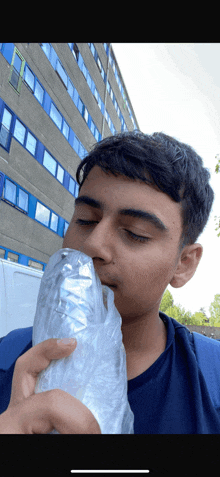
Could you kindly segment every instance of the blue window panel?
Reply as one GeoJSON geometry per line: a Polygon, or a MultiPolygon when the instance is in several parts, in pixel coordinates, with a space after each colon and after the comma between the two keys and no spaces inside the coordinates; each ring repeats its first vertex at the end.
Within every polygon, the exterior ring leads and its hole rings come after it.
{"type": "Polygon", "coordinates": [[[3,49],[2,52],[3,55],[8,62],[10,65],[11,63],[14,50],[14,44],[12,43],[4,43],[3,49]]]}
{"type": "Polygon", "coordinates": [[[98,142],[99,140],[99,132],[96,127],[95,134],[95,138],[98,142]]]}
{"type": "Polygon", "coordinates": [[[68,78],[66,73],[62,65],[58,59],[57,58],[56,69],[56,70],[61,79],[66,87],[67,89],[67,80],[68,78]]]}
{"type": "Polygon", "coordinates": [[[33,135],[29,132],[28,131],[26,143],[26,148],[31,154],[35,155],[36,147],[37,142],[33,135]]]}
{"type": "Polygon", "coordinates": [[[42,204],[41,203],[37,201],[37,205],[35,215],[35,220],[39,221],[40,222],[44,225],[48,227],[50,218],[50,210],[42,204]]]}
{"type": "Polygon", "coordinates": [[[75,87],[73,97],[74,104],[77,106],[75,107],[78,107],[78,103],[79,95],[75,87]]]}
{"type": "Polygon", "coordinates": [[[49,43],[43,43],[42,42],[41,47],[48,59],[50,58],[50,50],[51,48],[49,43]]]}
{"type": "Polygon", "coordinates": [[[69,175],[67,171],[65,170],[64,169],[64,173],[63,186],[67,189],[68,189],[69,177],[69,175]]]}
{"type": "Polygon", "coordinates": [[[83,114],[83,107],[84,105],[80,97],[79,96],[78,101],[77,107],[80,113],[83,114]]]}
{"type": "Polygon", "coordinates": [[[9,112],[7,108],[4,108],[4,110],[2,118],[2,123],[8,131],[9,129],[10,131],[11,122],[12,118],[12,114],[9,112]]]}
{"type": "Polygon", "coordinates": [[[69,224],[67,221],[65,221],[63,233],[63,237],[64,237],[67,231],[69,224]]]}
{"type": "Polygon", "coordinates": [[[43,144],[39,141],[38,140],[37,147],[35,155],[37,161],[42,165],[43,165],[43,157],[45,148],[43,144]]]}
{"type": "Polygon", "coordinates": [[[84,148],[82,144],[80,143],[79,153],[78,153],[80,158],[83,159],[84,157],[84,148]]]}
{"type": "Polygon", "coordinates": [[[17,119],[16,119],[14,131],[14,136],[23,146],[25,134],[26,133],[26,129],[21,122],[17,119]]]}
{"type": "Polygon", "coordinates": [[[80,143],[76,135],[74,137],[74,142],[73,146],[75,151],[76,151],[77,155],[79,153],[79,149],[80,143]]]}
{"type": "Polygon", "coordinates": [[[44,97],[44,90],[37,80],[36,81],[34,93],[34,95],[36,98],[40,103],[42,105],[44,97]]]}
{"type": "Polygon", "coordinates": [[[74,87],[69,77],[68,80],[68,86],[67,90],[71,98],[73,98],[74,91],[74,87]]]}
{"type": "Polygon", "coordinates": [[[53,47],[51,45],[50,58],[49,60],[51,64],[55,71],[56,68],[56,65],[58,57],[53,47]]]}
{"type": "Polygon", "coordinates": [[[77,199],[79,191],[79,186],[76,182],[75,187],[75,196],[77,199]]]}
{"type": "Polygon", "coordinates": [[[13,65],[17,72],[20,74],[21,67],[22,65],[22,61],[19,55],[16,52],[14,59],[13,65]]]}
{"type": "Polygon", "coordinates": [[[55,123],[59,129],[61,129],[62,123],[62,116],[58,110],[52,102],[51,101],[50,116],[51,118],[55,123]]]}
{"type": "Polygon", "coordinates": [[[28,193],[27,193],[21,189],[19,187],[18,196],[18,206],[24,210],[24,211],[28,212],[28,193]]]}
{"type": "Polygon", "coordinates": [[[91,124],[90,128],[93,135],[94,135],[95,131],[95,126],[93,120],[91,120],[91,124]]]}
{"type": "Polygon", "coordinates": [[[75,182],[70,176],[69,185],[69,189],[70,193],[74,195],[75,191],[75,182]]]}
{"type": "Polygon", "coordinates": [[[45,150],[44,153],[43,161],[43,165],[46,167],[49,172],[55,176],[57,163],[53,157],[45,150]]]}
{"type": "Polygon", "coordinates": [[[78,65],[80,69],[82,69],[83,63],[83,59],[81,54],[80,53],[79,51],[78,60],[78,65]]]}
{"type": "Polygon", "coordinates": [[[88,71],[83,61],[82,68],[82,72],[85,78],[86,79],[87,79],[88,71]]]}
{"type": "Polygon", "coordinates": [[[8,200],[14,204],[16,204],[16,185],[8,179],[6,179],[5,182],[4,198],[8,200]]]}
{"type": "Polygon", "coordinates": [[[57,172],[56,176],[59,181],[59,182],[63,183],[64,174],[64,170],[58,163],[57,172]]]}
{"type": "Polygon", "coordinates": [[[37,198],[30,194],[29,195],[29,209],[28,216],[33,219],[35,219],[35,212],[36,208],[37,198]]]}
{"type": "Polygon", "coordinates": [[[50,229],[54,231],[55,232],[57,232],[58,224],[58,216],[54,213],[52,212],[51,214],[50,229]]]}
{"type": "Polygon", "coordinates": [[[74,135],[75,136],[73,131],[70,127],[69,132],[69,137],[68,141],[72,148],[73,148],[74,139],[74,135]]]}
{"type": "Polygon", "coordinates": [[[43,107],[46,113],[49,115],[51,102],[51,99],[48,93],[45,90],[44,95],[44,100],[43,107]]]}
{"type": "Polygon", "coordinates": [[[4,148],[9,149],[10,144],[9,143],[11,137],[10,132],[12,117],[12,115],[5,107],[4,110],[0,127],[0,143],[4,148]]]}
{"type": "Polygon", "coordinates": [[[70,129],[68,124],[67,124],[65,120],[63,120],[63,125],[62,130],[63,134],[66,138],[68,141],[69,133],[69,129],[70,129]]]}
{"type": "Polygon", "coordinates": [[[87,82],[90,89],[92,88],[92,79],[87,69],[87,82]]]}
{"type": "Polygon", "coordinates": [[[28,85],[33,92],[34,89],[35,77],[34,75],[26,64],[24,78],[24,80],[28,85]]]}
{"type": "Polygon", "coordinates": [[[64,218],[60,217],[59,218],[58,225],[57,234],[61,237],[63,237],[64,221],[64,218]]]}
{"type": "Polygon", "coordinates": [[[4,185],[4,181],[5,177],[4,173],[0,171],[0,201],[1,199],[4,185]]]}

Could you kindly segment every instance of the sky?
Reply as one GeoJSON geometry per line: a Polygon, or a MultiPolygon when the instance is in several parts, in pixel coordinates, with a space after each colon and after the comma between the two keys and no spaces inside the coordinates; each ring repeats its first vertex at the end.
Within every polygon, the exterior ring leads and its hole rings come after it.
{"type": "Polygon", "coordinates": [[[183,287],[178,289],[168,286],[174,300],[174,304],[179,304],[193,313],[203,307],[209,317],[209,307],[214,298],[215,294],[220,294],[220,239],[217,235],[214,216],[220,216],[220,174],[215,174],[216,155],[220,153],[220,72],[219,64],[220,50],[220,43],[112,43],[112,47],[140,128],[143,133],[163,132],[193,147],[202,158],[205,167],[209,169],[211,176],[210,182],[215,194],[215,198],[209,220],[204,231],[197,240],[203,247],[203,255],[193,278],[183,287]]]}

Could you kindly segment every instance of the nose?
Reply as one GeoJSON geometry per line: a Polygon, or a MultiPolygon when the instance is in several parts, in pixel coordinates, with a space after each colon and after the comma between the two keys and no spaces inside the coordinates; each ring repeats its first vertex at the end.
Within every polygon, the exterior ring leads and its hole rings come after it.
{"type": "Polygon", "coordinates": [[[114,245],[115,239],[114,235],[113,230],[108,219],[102,219],[94,228],[85,241],[83,245],[83,249],[82,251],[93,259],[98,259],[103,261],[107,263],[111,262],[114,256],[114,245]]]}

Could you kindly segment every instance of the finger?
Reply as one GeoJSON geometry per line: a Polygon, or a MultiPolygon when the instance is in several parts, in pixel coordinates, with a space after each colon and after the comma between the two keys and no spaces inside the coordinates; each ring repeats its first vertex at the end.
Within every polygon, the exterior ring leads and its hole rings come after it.
{"type": "Polygon", "coordinates": [[[75,349],[78,343],[73,339],[67,343],[56,339],[50,339],[42,342],[33,347],[21,356],[20,356],[16,362],[13,376],[11,397],[9,405],[14,405],[33,394],[34,394],[37,377],[40,372],[48,366],[53,359],[60,359],[69,356],[75,349]]]}
{"type": "Polygon", "coordinates": [[[61,390],[55,389],[30,396],[29,398],[15,406],[5,412],[5,420],[6,422],[5,433],[10,434],[46,434],[51,432],[55,429],[61,434],[100,434],[101,432],[97,421],[89,409],[76,398],[61,390]]]}

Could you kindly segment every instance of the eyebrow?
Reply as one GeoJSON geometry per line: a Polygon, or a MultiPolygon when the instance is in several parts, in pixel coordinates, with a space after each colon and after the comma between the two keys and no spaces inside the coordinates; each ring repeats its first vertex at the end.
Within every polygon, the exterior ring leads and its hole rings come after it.
{"type": "MultiPolygon", "coordinates": [[[[163,232],[168,232],[169,230],[165,224],[153,213],[145,211],[138,209],[129,208],[125,208],[123,209],[119,209],[118,214],[124,216],[128,216],[140,219],[144,221],[145,222],[149,222],[153,224],[156,228],[163,232]]],[[[90,197],[86,196],[81,196],[75,199],[75,206],[85,204],[97,209],[103,209],[103,204],[100,202],[90,197]]]]}

